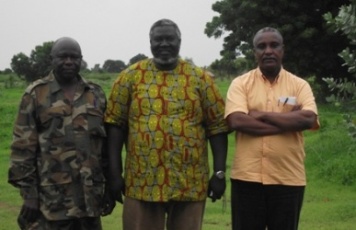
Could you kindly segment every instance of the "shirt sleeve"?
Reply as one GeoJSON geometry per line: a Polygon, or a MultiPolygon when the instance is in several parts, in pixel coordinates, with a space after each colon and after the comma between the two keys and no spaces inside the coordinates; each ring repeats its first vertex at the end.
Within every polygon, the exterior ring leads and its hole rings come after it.
{"type": "Polygon", "coordinates": [[[130,86],[125,73],[121,73],[118,77],[114,83],[111,90],[107,103],[107,107],[105,113],[105,117],[104,119],[105,123],[116,125],[122,127],[127,126],[128,115],[130,99],[130,86]]]}
{"type": "Polygon", "coordinates": [[[226,102],[225,111],[225,118],[226,118],[231,114],[235,112],[249,113],[248,112],[248,108],[246,94],[243,80],[243,76],[234,79],[230,85],[227,92],[226,102]]]}
{"type": "Polygon", "coordinates": [[[10,166],[8,176],[8,182],[14,186],[20,188],[22,197],[25,199],[33,199],[38,198],[38,174],[36,165],[37,161],[38,143],[38,135],[37,130],[33,97],[29,94],[25,93],[21,101],[18,112],[13,131],[13,141],[11,145],[10,166]]]}
{"type": "Polygon", "coordinates": [[[319,129],[320,125],[318,117],[317,104],[316,106],[315,98],[313,94],[312,90],[309,84],[309,83],[304,80],[303,80],[301,85],[299,95],[298,97],[300,101],[297,103],[300,103],[302,106],[302,110],[308,110],[314,112],[317,116],[317,117],[313,125],[312,130],[316,130],[319,129]]]}
{"type": "Polygon", "coordinates": [[[225,119],[224,118],[224,111],[225,103],[223,98],[221,95],[217,86],[214,82],[211,76],[207,74],[203,74],[205,85],[202,90],[203,94],[203,111],[205,119],[206,125],[207,135],[208,137],[214,135],[221,133],[228,132],[228,127],[225,119]]]}

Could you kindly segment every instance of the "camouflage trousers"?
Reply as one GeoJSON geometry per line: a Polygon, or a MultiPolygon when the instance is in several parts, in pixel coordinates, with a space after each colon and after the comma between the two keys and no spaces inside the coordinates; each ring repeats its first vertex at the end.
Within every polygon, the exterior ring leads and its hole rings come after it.
{"type": "Polygon", "coordinates": [[[31,223],[27,222],[28,221],[21,219],[19,216],[18,221],[18,223],[20,227],[21,230],[102,230],[101,221],[100,217],[86,217],[73,219],[53,221],[49,221],[47,219],[46,220],[42,214],[35,222],[31,223]]]}

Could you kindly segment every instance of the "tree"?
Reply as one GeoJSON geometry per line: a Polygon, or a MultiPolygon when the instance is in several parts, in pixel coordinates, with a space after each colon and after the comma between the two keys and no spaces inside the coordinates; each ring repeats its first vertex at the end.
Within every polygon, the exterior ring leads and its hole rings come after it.
{"type": "Polygon", "coordinates": [[[95,64],[93,68],[91,70],[92,72],[96,72],[101,73],[102,71],[101,67],[100,69],[100,64],[95,64]]]}
{"type": "Polygon", "coordinates": [[[86,61],[83,59],[82,58],[80,70],[83,71],[90,71],[88,69],[88,65],[86,61]]]}
{"type": "MultiPolygon", "coordinates": [[[[50,42],[45,42],[41,45],[36,46],[35,49],[31,51],[30,57],[27,56],[22,52],[13,56],[11,62],[11,68],[20,78],[24,78],[28,83],[48,75],[52,68],[51,59],[50,55],[52,47],[54,43],[53,41],[48,41],[50,42]]],[[[87,69],[87,62],[84,60],[82,60],[81,65],[81,70],[87,69]]]]}
{"type": "Polygon", "coordinates": [[[253,63],[252,44],[252,39],[255,33],[260,29],[267,26],[274,27],[280,30],[284,38],[285,48],[284,67],[297,75],[307,77],[315,75],[319,82],[323,82],[321,77],[336,76],[348,76],[347,69],[342,66],[342,62],[337,55],[346,45],[347,41],[346,37],[327,28],[323,15],[328,11],[334,16],[338,11],[339,7],[349,1],[347,0],[318,0],[314,1],[306,0],[293,1],[285,0],[222,0],[212,4],[212,9],[220,14],[219,16],[214,16],[211,21],[206,24],[205,32],[208,37],[221,37],[226,31],[228,34],[224,39],[223,49],[221,52],[222,56],[234,59],[240,50],[249,62],[253,63]]]}
{"type": "Polygon", "coordinates": [[[354,79],[351,81],[346,78],[342,79],[328,78],[323,78],[328,84],[333,93],[329,98],[328,96],[328,101],[342,106],[347,109],[350,113],[344,115],[348,127],[349,135],[356,140],[356,121],[351,114],[356,111],[356,42],[356,0],[351,0],[349,5],[344,5],[341,7],[337,16],[333,17],[331,13],[324,14],[325,19],[331,27],[337,32],[341,32],[346,35],[350,42],[350,45],[341,52],[340,51],[339,55],[344,61],[344,65],[348,67],[348,70],[352,75],[354,79]]]}
{"type": "Polygon", "coordinates": [[[42,46],[40,45],[36,46],[34,50],[31,51],[30,57],[27,57],[24,53],[20,53],[16,55],[14,55],[11,61],[11,67],[16,74],[21,77],[24,77],[27,82],[31,82],[48,74],[50,70],[51,64],[50,53],[54,42],[44,42],[42,46]]]}
{"type": "Polygon", "coordinates": [[[149,58],[145,55],[140,53],[130,59],[128,65],[129,66],[141,60],[143,60],[147,58],[149,58]]]}
{"type": "Polygon", "coordinates": [[[120,60],[106,60],[103,65],[103,70],[110,73],[118,73],[122,71],[122,70],[126,68],[126,66],[124,62],[120,60]]]}
{"type": "Polygon", "coordinates": [[[23,53],[19,53],[19,54],[13,56],[12,60],[11,61],[11,67],[14,72],[21,78],[24,77],[28,83],[34,80],[34,76],[35,74],[32,69],[31,67],[31,63],[30,58],[23,53]]]}

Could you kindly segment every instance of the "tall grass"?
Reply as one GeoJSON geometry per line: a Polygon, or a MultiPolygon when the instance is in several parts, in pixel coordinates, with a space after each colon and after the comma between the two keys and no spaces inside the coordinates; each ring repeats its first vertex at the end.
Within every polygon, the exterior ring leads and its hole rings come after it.
{"type": "MultiPolygon", "coordinates": [[[[356,165],[355,144],[347,134],[342,118],[342,111],[329,106],[321,105],[319,109],[321,128],[318,132],[305,131],[306,157],[306,163],[308,182],[302,212],[299,230],[349,230],[356,229],[356,173],[354,169],[356,165]]],[[[0,194],[0,230],[17,229],[16,219],[22,202],[19,195],[18,190],[7,184],[7,172],[9,161],[9,148],[12,137],[12,128],[19,101],[24,89],[24,85],[20,83],[15,84],[13,88],[6,88],[0,74],[0,112],[1,116],[0,123],[0,194]]],[[[221,199],[213,203],[208,199],[204,218],[203,230],[220,230],[231,229],[230,194],[230,184],[228,180],[224,203],[221,199]]],[[[102,219],[104,229],[122,229],[121,224],[122,206],[118,203],[113,214],[102,219]]],[[[85,77],[101,85],[108,95],[112,83],[117,74],[96,74],[92,73],[85,77]]],[[[229,135],[229,150],[227,167],[228,171],[231,165],[234,148],[234,134],[229,135]]],[[[231,81],[227,80],[221,81],[217,79],[216,81],[224,97],[231,81]]]]}

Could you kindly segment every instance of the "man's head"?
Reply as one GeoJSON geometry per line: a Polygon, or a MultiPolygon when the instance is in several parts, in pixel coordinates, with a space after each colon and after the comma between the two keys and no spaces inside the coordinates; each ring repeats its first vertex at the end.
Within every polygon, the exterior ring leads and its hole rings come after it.
{"type": "Polygon", "coordinates": [[[62,37],[55,41],[52,48],[51,53],[52,64],[54,69],[54,72],[57,78],[63,82],[69,82],[75,78],[76,78],[80,70],[81,63],[82,59],[82,55],[80,46],[77,41],[71,38],[67,37],[62,37]]]}
{"type": "Polygon", "coordinates": [[[253,38],[254,54],[259,67],[265,76],[269,77],[273,77],[277,76],[282,65],[282,61],[284,53],[284,49],[283,38],[279,31],[277,29],[269,27],[265,27],[258,31],[253,38]]]}
{"type": "Polygon", "coordinates": [[[170,70],[175,68],[177,64],[180,47],[181,41],[181,33],[176,23],[168,19],[162,19],[152,24],[149,35],[150,37],[151,51],[153,55],[155,64],[157,68],[164,70],[170,70]]]}

